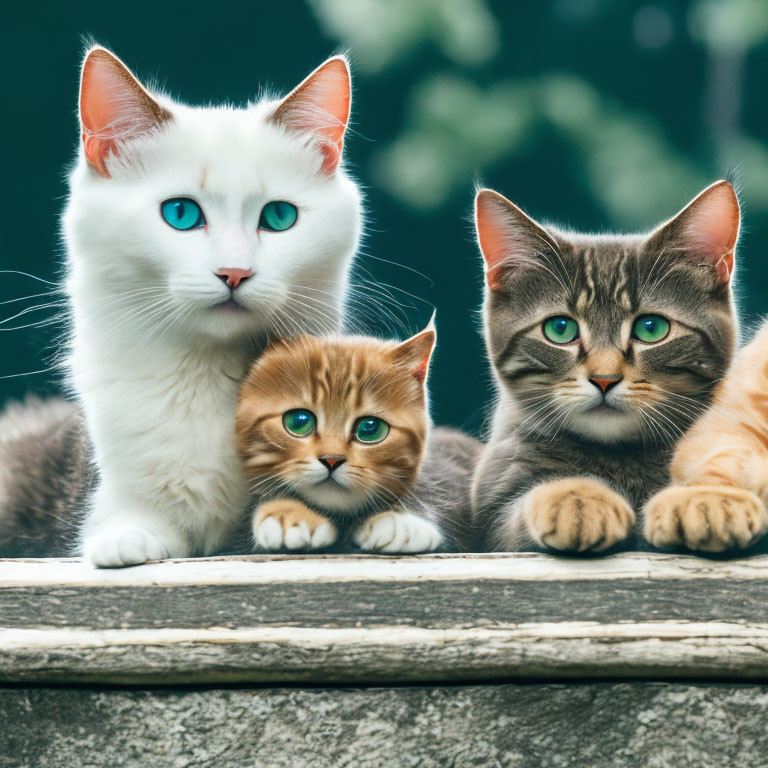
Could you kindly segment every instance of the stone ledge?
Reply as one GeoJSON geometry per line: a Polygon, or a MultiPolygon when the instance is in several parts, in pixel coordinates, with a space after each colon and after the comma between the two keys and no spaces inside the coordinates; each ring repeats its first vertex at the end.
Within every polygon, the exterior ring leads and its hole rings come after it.
{"type": "Polygon", "coordinates": [[[765,723],[768,710],[768,687],[760,686],[638,683],[623,683],[456,686],[420,688],[314,689],[97,690],[56,688],[0,689],[0,766],[60,768],[87,766],[178,768],[268,766],[272,768],[382,768],[414,766],[420,768],[530,768],[580,766],[591,768],[736,768],[766,764],[765,723]]]}
{"type": "Polygon", "coordinates": [[[726,561],[643,553],[596,559],[558,559],[541,555],[436,555],[412,557],[266,556],[169,561],[121,570],[95,570],[77,560],[0,560],[0,683],[174,684],[378,684],[429,681],[443,683],[490,680],[602,680],[615,678],[768,681],[768,557],[726,561]]]}

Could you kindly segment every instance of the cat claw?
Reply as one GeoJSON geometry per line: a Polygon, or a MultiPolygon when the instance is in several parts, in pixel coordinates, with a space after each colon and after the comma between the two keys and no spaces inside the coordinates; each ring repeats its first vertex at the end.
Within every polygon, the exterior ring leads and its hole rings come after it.
{"type": "Polygon", "coordinates": [[[440,544],[442,537],[438,529],[428,520],[412,513],[388,511],[374,516],[363,523],[354,535],[354,541],[362,550],[392,553],[410,553],[434,551],[440,544]]]}

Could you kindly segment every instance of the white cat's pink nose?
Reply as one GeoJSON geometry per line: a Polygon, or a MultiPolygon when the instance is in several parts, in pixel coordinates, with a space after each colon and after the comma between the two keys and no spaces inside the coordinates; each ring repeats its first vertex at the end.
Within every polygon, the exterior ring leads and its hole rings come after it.
{"type": "Polygon", "coordinates": [[[231,290],[235,290],[241,283],[253,276],[254,272],[251,270],[236,268],[222,268],[215,273],[231,290]]]}

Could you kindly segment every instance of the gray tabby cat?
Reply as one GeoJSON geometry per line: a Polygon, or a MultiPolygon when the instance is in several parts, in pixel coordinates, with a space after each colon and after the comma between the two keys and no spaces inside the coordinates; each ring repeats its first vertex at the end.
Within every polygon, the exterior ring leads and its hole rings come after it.
{"type": "Polygon", "coordinates": [[[500,194],[484,188],[476,196],[476,229],[486,268],[485,326],[487,347],[500,393],[491,435],[478,465],[473,484],[473,519],[483,547],[500,551],[525,549],[598,553],[616,545],[629,546],[635,532],[635,515],[647,498],[667,484],[671,446],[710,402],[713,385],[722,377],[731,359],[737,328],[730,283],[740,219],[738,200],[731,184],[722,180],[706,189],[675,217],[647,235],[582,235],[539,225],[500,194]]]}

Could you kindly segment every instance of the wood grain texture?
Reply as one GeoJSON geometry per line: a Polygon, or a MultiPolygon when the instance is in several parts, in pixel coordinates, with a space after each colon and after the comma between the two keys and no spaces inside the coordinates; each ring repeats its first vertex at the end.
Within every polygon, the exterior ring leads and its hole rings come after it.
{"type": "Polygon", "coordinates": [[[768,579],[768,555],[732,560],[707,559],[693,556],[653,553],[626,553],[605,557],[554,557],[532,553],[441,554],[398,556],[366,555],[260,555],[172,560],[119,569],[96,569],[77,558],[47,559],[0,559],[0,586],[97,586],[116,585],[135,586],[275,583],[280,582],[399,581],[463,581],[473,579],[488,579],[552,581],[572,581],[639,578],[664,580],[696,578],[729,579],[768,579]]]}
{"type": "Polygon", "coordinates": [[[621,678],[768,681],[768,557],[729,562],[637,553],[592,560],[567,560],[538,555],[383,557],[262,557],[166,562],[113,571],[95,570],[76,560],[0,562],[0,682],[153,684],[222,683],[381,683],[507,679],[592,679],[621,678]]]}

